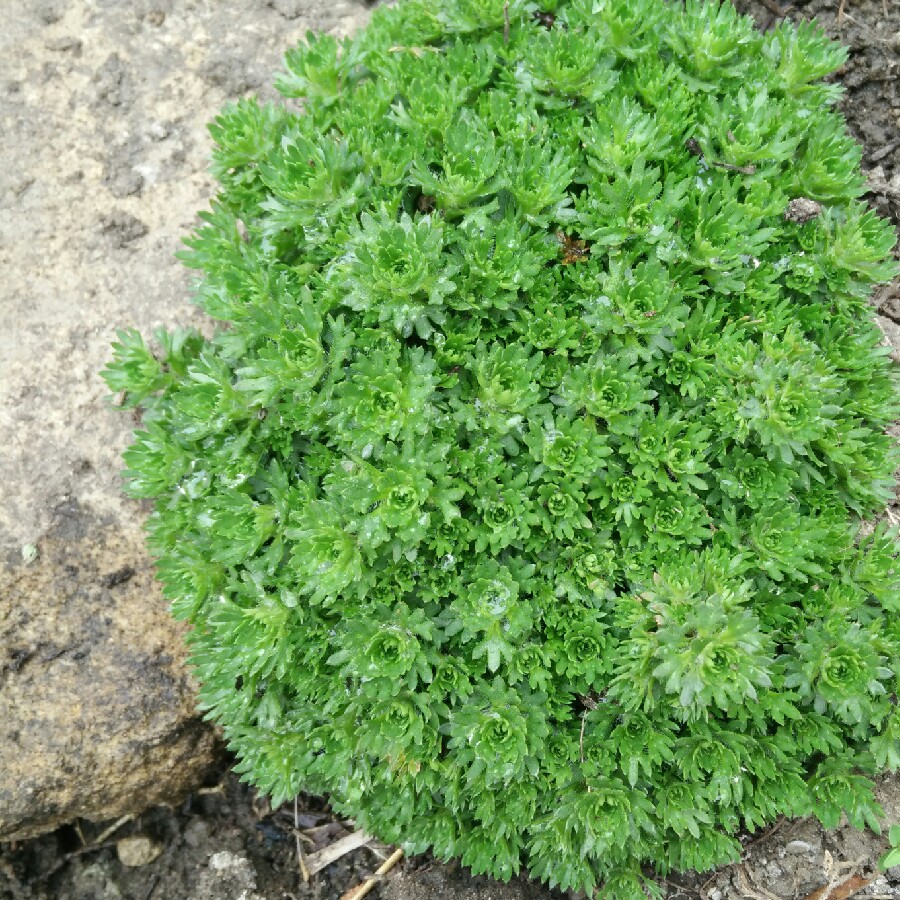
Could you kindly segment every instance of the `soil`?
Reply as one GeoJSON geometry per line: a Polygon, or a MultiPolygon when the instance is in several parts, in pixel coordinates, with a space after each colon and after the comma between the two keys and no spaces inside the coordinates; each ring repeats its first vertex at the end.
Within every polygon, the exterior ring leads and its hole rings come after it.
{"type": "MultiPolygon", "coordinates": [[[[40,838],[4,847],[0,857],[0,900],[337,900],[364,882],[393,850],[376,842],[344,856],[305,882],[301,875],[296,846],[298,835],[306,862],[316,852],[353,831],[352,824],[335,818],[322,798],[300,796],[296,812],[292,803],[274,810],[225,767],[221,770],[220,781],[191,795],[179,808],[157,807],[109,832],[116,822],[105,826],[81,821],[40,838]]],[[[486,878],[474,878],[459,866],[439,864],[426,856],[405,862],[368,896],[374,900],[562,900],[562,895],[519,879],[508,886],[486,878]]]]}
{"type": "MultiPolygon", "coordinates": [[[[279,52],[310,26],[342,32],[365,21],[366,6],[346,0],[248,0],[236,5],[200,0],[1,0],[5,37],[0,38],[0,119],[12,158],[0,167],[0,260],[6,272],[4,294],[14,300],[0,305],[0,364],[13,385],[17,366],[37,356],[57,365],[89,358],[92,347],[106,346],[116,325],[198,324],[197,315],[184,312],[187,278],[170,258],[211,188],[203,167],[207,144],[201,126],[224,101],[256,90],[264,95],[279,52]],[[73,304],[88,304],[75,326],[66,322],[73,304]]],[[[161,806],[111,829],[82,821],[32,841],[0,846],[0,900],[338,900],[379,866],[389,849],[376,844],[353,851],[305,883],[298,872],[297,838],[307,855],[334,841],[352,827],[335,820],[321,799],[300,797],[295,823],[294,805],[273,810],[224,766],[217,780],[175,809],[161,806]]],[[[864,167],[872,187],[867,199],[900,226],[900,1],[892,0],[737,1],[764,29],[778,22],[780,7],[792,18],[817,18],[829,33],[851,47],[850,59],[838,77],[846,89],[842,109],[864,150],[864,167]]],[[[711,874],[673,878],[663,885],[669,897],[711,900],[801,898],[826,885],[839,897],[873,874],[884,839],[845,827],[826,833],[810,820],[777,823],[768,833],[746,839],[742,862],[711,874]]],[[[385,900],[537,900],[563,896],[524,882],[502,885],[423,858],[404,861],[368,896],[385,900]]],[[[82,449],[76,440],[61,458],[30,446],[29,477],[42,485],[47,501],[17,511],[18,541],[39,532],[82,449]]],[[[886,331],[900,338],[900,281],[875,297],[886,331]]],[[[900,899],[900,866],[874,880],[857,895],[900,899]]],[[[887,823],[900,822],[900,779],[885,778],[878,788],[887,823]]],[[[114,471],[119,446],[110,441],[107,471],[114,471]]],[[[67,380],[50,377],[45,390],[62,392],[67,380]]]]}

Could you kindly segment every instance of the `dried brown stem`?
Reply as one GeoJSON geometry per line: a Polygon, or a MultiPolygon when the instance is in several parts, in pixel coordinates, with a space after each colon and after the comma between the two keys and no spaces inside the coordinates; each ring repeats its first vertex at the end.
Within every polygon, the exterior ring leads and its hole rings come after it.
{"type": "Polygon", "coordinates": [[[295,796],[293,812],[294,822],[294,832],[297,858],[299,870],[304,883],[308,883],[310,878],[310,872],[306,863],[305,855],[301,845],[301,838],[299,830],[299,820],[297,799],[295,796]]]}
{"type": "Polygon", "coordinates": [[[306,857],[307,870],[311,876],[325,868],[345,855],[363,846],[373,840],[372,836],[361,831],[357,831],[338,840],[321,850],[306,857]]]}
{"type": "Polygon", "coordinates": [[[361,900],[368,895],[384,876],[402,859],[404,852],[401,848],[393,852],[376,871],[364,882],[358,888],[354,888],[342,895],[341,900],[361,900]]]}
{"type": "Polygon", "coordinates": [[[870,884],[875,878],[853,875],[839,884],[822,886],[806,896],[803,900],[846,900],[870,884]]]}

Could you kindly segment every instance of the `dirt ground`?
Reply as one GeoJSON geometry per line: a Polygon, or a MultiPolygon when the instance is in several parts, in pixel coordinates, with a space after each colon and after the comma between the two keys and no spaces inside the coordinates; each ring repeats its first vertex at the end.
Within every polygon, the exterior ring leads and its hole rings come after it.
{"type": "MultiPolygon", "coordinates": [[[[295,842],[293,804],[274,811],[232,775],[223,770],[221,783],[189,798],[179,809],[156,808],[104,838],[104,827],[83,822],[13,848],[8,846],[0,857],[0,899],[5,900],[336,900],[366,880],[391,851],[379,843],[350,853],[305,883],[300,876],[295,842]],[[136,867],[124,866],[118,857],[117,842],[128,835],[146,838],[160,855],[150,863],[136,867]]],[[[474,878],[455,867],[439,865],[426,857],[403,863],[388,883],[368,896],[385,900],[446,900],[550,900],[561,895],[528,885],[502,885],[483,878],[474,878]]],[[[353,830],[334,819],[321,799],[299,797],[298,821],[305,858],[353,830]]]]}
{"type": "MultiPolygon", "coordinates": [[[[0,166],[0,265],[5,273],[0,298],[0,370],[5,388],[22,404],[62,397],[74,376],[93,390],[81,409],[68,406],[70,417],[86,416],[103,395],[87,361],[103,357],[115,328],[131,323],[145,331],[159,324],[202,324],[185,302],[189,279],[171,258],[212,188],[203,166],[208,144],[203,125],[226,100],[251,92],[270,94],[269,81],[280,52],[310,27],[345,32],[366,20],[366,4],[349,0],[79,0],[0,0],[0,121],[10,159],[0,166]],[[22,375],[36,357],[48,372],[38,395],[22,375]],[[78,307],[77,324],[68,315],[78,307]]],[[[273,811],[224,768],[213,782],[176,809],[159,807],[113,830],[83,821],[32,841],[0,847],[0,900],[338,900],[376,868],[389,849],[377,846],[356,850],[305,883],[298,873],[295,831],[307,855],[338,838],[346,830],[316,798],[300,798],[296,830],[293,806],[273,811]]],[[[763,28],[772,26],[781,7],[793,18],[814,18],[852,49],[840,78],[846,89],[843,109],[862,146],[873,206],[900,226],[900,0],[845,0],[813,0],[789,5],[781,0],[738,0],[763,28]]],[[[764,836],[748,837],[743,862],[711,875],[678,878],[664,885],[670,898],[797,900],[828,884],[839,897],[846,878],[869,875],[885,844],[878,837],[844,828],[826,834],[811,821],[783,822],[764,836]]],[[[7,449],[17,466],[44,493],[8,510],[17,527],[0,552],[12,553],[41,530],[75,475],[95,486],[99,512],[120,513],[109,498],[122,440],[113,429],[98,459],[86,427],[61,449],[52,432],[25,449],[13,442],[7,449]],[[78,460],[93,459],[90,471],[78,460]]],[[[506,887],[423,858],[404,862],[368,896],[385,900],[548,900],[561,895],[521,882],[506,887]]],[[[900,868],[875,880],[857,896],[900,898],[900,868]]],[[[879,790],[888,823],[900,822],[900,780],[886,779],[879,790]]],[[[881,314],[900,328],[900,287],[896,282],[875,298],[881,314]]]]}

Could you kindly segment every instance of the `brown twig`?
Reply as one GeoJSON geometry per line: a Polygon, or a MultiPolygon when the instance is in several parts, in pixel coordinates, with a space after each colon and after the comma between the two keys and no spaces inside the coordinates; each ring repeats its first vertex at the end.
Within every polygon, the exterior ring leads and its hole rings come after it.
{"type": "Polygon", "coordinates": [[[302,849],[299,828],[299,820],[297,799],[295,796],[293,811],[295,844],[299,870],[304,883],[308,883],[310,878],[310,873],[306,863],[305,855],[302,849]]]}
{"type": "Polygon", "coordinates": [[[703,884],[700,888],[698,892],[702,898],[707,896],[707,890],[712,883],[722,874],[721,871],[715,871],[703,884]]]}
{"type": "Polygon", "coordinates": [[[838,884],[825,885],[815,890],[806,896],[803,900],[846,900],[873,882],[874,878],[857,875],[852,875],[844,881],[838,884]]]}
{"type": "Polygon", "coordinates": [[[743,848],[743,852],[745,852],[756,845],[766,840],[780,829],[784,825],[787,820],[783,817],[780,817],[771,827],[762,834],[748,842],[743,848]]]}
{"type": "Polygon", "coordinates": [[[503,34],[504,44],[509,44],[510,29],[509,6],[509,0],[506,0],[503,8],[504,20],[504,29],[503,34]]]}
{"type": "Polygon", "coordinates": [[[133,819],[133,815],[129,814],[122,817],[106,829],[91,842],[91,844],[98,844],[105,841],[122,826],[133,819]]]}
{"type": "Polygon", "coordinates": [[[368,878],[358,888],[354,888],[342,895],[341,900],[361,900],[369,894],[380,880],[402,859],[404,852],[402,849],[397,849],[378,868],[373,875],[368,878]]]}

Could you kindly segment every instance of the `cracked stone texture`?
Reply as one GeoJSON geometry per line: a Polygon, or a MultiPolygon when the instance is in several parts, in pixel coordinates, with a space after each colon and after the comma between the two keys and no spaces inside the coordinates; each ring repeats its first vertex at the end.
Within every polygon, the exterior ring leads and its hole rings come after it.
{"type": "Polygon", "coordinates": [[[194,0],[5,0],[0,35],[0,123],[4,135],[0,173],[0,429],[5,439],[0,461],[0,755],[0,840],[39,834],[78,817],[102,819],[138,812],[154,803],[174,802],[201,782],[218,753],[215,735],[195,714],[195,686],[185,667],[182,629],[171,621],[153,577],[141,530],[146,508],[121,496],[120,457],[135,422],[109,404],[99,375],[118,327],[209,326],[187,302],[190,278],[173,256],[213,191],[205,166],[210,147],[205,125],[225,102],[254,91],[267,97],[282,52],[310,28],[344,34],[364,22],[369,10],[359,1],[258,0],[226,5],[194,0]]]}

